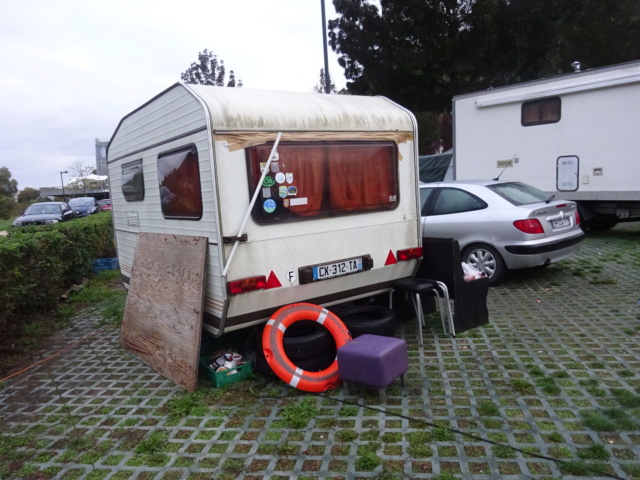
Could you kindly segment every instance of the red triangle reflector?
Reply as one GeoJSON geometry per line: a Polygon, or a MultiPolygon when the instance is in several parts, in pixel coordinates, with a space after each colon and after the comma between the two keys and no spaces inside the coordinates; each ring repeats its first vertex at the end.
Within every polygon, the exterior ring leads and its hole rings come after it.
{"type": "Polygon", "coordinates": [[[384,265],[386,266],[389,265],[396,264],[397,262],[396,258],[391,250],[390,250],[385,263],[384,265]]]}
{"type": "Polygon", "coordinates": [[[277,277],[273,271],[271,271],[266,283],[264,289],[268,289],[275,288],[283,286],[282,285],[277,277]]]}

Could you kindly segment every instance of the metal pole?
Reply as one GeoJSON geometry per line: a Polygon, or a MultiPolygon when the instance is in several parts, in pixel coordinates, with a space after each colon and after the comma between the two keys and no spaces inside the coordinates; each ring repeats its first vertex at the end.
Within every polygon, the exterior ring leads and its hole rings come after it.
{"type": "Polygon", "coordinates": [[[325,84],[325,93],[330,94],[330,78],[328,64],[327,40],[326,21],[325,8],[325,4],[324,0],[321,0],[322,15],[323,33],[324,64],[325,84]]]}
{"type": "MultiPolygon", "coordinates": [[[[270,169],[270,166],[274,157],[274,152],[275,154],[283,132],[279,132],[273,146],[264,170],[259,180],[242,223],[236,237],[240,237],[244,233],[244,229],[261,190],[265,178],[270,169]]],[[[239,240],[236,240],[233,245],[232,249],[222,273],[222,277],[226,276],[231,263],[235,255],[236,250],[239,244],[239,240]]]]}
{"type": "Polygon", "coordinates": [[[66,197],[65,193],[63,177],[62,175],[68,173],[68,171],[61,171],[60,173],[62,188],[63,199],[66,203],[66,197]]]}

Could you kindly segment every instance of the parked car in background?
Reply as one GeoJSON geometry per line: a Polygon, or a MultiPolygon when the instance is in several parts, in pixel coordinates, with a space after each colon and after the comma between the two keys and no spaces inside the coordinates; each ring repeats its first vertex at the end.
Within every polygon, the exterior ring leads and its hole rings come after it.
{"type": "Polygon", "coordinates": [[[111,211],[111,200],[109,199],[98,200],[98,204],[100,211],[111,211]]]}
{"type": "Polygon", "coordinates": [[[66,221],[75,218],[75,214],[68,204],[64,202],[46,202],[41,203],[35,203],[31,205],[22,213],[20,217],[16,218],[13,223],[13,227],[21,227],[31,225],[46,225],[66,221]]]}
{"type": "Polygon", "coordinates": [[[73,210],[77,217],[83,217],[87,216],[91,214],[95,214],[99,212],[99,208],[97,200],[93,197],[77,197],[69,200],[69,205],[73,210]]]}
{"type": "Polygon", "coordinates": [[[422,183],[420,187],[420,197],[422,208],[422,237],[454,238],[459,241],[462,261],[473,265],[486,273],[492,283],[499,281],[509,270],[548,265],[576,254],[584,234],[580,228],[580,219],[575,202],[556,199],[551,195],[521,182],[489,181],[461,181],[422,183]]]}

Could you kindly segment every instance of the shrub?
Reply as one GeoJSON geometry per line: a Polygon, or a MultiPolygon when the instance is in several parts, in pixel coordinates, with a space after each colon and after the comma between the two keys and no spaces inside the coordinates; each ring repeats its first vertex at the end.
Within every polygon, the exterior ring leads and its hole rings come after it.
{"type": "Polygon", "coordinates": [[[48,311],[56,306],[61,294],[65,289],[91,272],[93,259],[115,256],[115,250],[111,214],[104,213],[50,226],[29,227],[11,230],[7,236],[0,238],[0,263],[3,267],[0,272],[0,332],[6,332],[14,315],[48,311]]]}

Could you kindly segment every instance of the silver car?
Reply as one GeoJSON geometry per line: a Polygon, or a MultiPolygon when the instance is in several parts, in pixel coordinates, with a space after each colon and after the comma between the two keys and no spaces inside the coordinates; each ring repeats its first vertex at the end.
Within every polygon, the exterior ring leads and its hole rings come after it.
{"type": "Polygon", "coordinates": [[[580,218],[574,201],[556,200],[553,196],[521,182],[487,181],[460,181],[424,183],[420,187],[420,197],[422,208],[422,236],[427,237],[450,238],[457,239],[460,245],[462,261],[472,264],[486,273],[492,283],[499,281],[508,270],[542,266],[564,259],[576,253],[584,234],[580,228],[580,218]]]}

